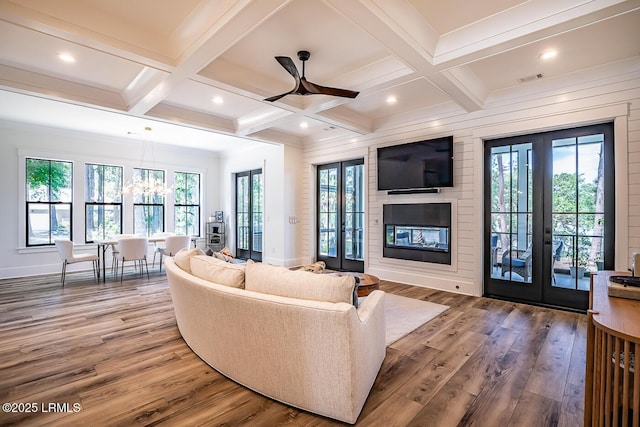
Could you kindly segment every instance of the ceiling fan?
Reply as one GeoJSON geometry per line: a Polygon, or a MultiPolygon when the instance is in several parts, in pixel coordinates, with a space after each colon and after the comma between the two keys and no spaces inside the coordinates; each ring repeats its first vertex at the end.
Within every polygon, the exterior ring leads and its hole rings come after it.
{"type": "Polygon", "coordinates": [[[302,76],[301,78],[295,65],[290,57],[280,56],[274,58],[294,77],[296,85],[293,90],[273,97],[266,98],[265,101],[273,102],[287,95],[293,94],[298,95],[308,95],[319,94],[328,95],[351,98],[355,98],[360,92],[343,89],[327,87],[321,86],[308,81],[305,77],[305,63],[310,57],[310,52],[303,50],[297,53],[298,58],[302,61],[302,76]]]}

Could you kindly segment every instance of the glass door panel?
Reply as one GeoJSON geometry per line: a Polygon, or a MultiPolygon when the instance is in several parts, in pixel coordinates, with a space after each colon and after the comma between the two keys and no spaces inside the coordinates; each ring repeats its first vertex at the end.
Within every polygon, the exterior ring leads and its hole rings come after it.
{"type": "Polygon", "coordinates": [[[252,252],[262,253],[263,235],[262,236],[263,228],[263,176],[261,172],[262,171],[252,174],[252,204],[251,208],[252,226],[252,252]]]}
{"type": "Polygon", "coordinates": [[[318,166],[317,179],[318,184],[317,197],[317,243],[317,259],[325,262],[328,268],[337,270],[364,271],[364,216],[365,210],[364,187],[365,177],[363,159],[351,161],[334,163],[318,166]]]}
{"type": "Polygon", "coordinates": [[[320,201],[318,214],[319,216],[319,243],[318,255],[330,258],[336,258],[338,251],[338,242],[337,237],[338,233],[337,222],[337,206],[337,198],[338,166],[330,166],[319,171],[319,191],[318,196],[320,201]]]}
{"type": "Polygon", "coordinates": [[[364,218],[365,210],[364,187],[364,165],[363,160],[357,160],[353,161],[345,162],[341,164],[343,181],[341,184],[341,192],[342,204],[340,224],[342,231],[342,236],[341,240],[342,248],[342,253],[341,268],[345,270],[362,272],[364,269],[364,218]]]}
{"type": "Polygon", "coordinates": [[[604,258],[604,134],[594,134],[585,136],[552,140],[552,166],[553,172],[552,185],[553,263],[552,286],[569,289],[589,291],[590,273],[597,271],[599,264],[602,269],[604,258]]]}
{"type": "Polygon", "coordinates": [[[489,257],[491,277],[530,284],[533,280],[532,261],[532,224],[533,200],[531,196],[532,188],[532,159],[531,155],[532,147],[531,142],[522,144],[493,147],[490,154],[491,174],[491,205],[490,209],[491,227],[491,256],[489,257]]]}
{"type": "Polygon", "coordinates": [[[236,178],[236,252],[239,257],[238,251],[249,251],[249,175],[238,175],[236,178]]]}
{"type": "Polygon", "coordinates": [[[236,174],[236,257],[244,259],[252,259],[256,261],[262,261],[262,256],[263,238],[262,234],[263,228],[263,189],[262,172],[260,169],[251,171],[241,172],[236,174]]]}
{"type": "Polygon", "coordinates": [[[364,242],[363,238],[364,228],[364,205],[365,205],[363,188],[364,188],[364,164],[344,165],[345,187],[345,248],[344,253],[345,259],[349,260],[364,261],[364,242]]]}

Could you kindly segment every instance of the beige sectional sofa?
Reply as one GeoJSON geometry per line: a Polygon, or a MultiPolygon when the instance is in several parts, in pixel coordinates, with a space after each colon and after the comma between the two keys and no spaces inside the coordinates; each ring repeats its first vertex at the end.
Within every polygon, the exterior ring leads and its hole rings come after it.
{"type": "Polygon", "coordinates": [[[298,408],[349,423],[356,422],[385,356],[384,291],[373,291],[357,309],[352,303],[354,279],[348,276],[321,275],[258,263],[232,264],[204,255],[197,255],[195,250],[184,250],[173,258],[167,258],[165,264],[179,330],[187,344],[203,360],[225,376],[261,394],[298,408]]]}

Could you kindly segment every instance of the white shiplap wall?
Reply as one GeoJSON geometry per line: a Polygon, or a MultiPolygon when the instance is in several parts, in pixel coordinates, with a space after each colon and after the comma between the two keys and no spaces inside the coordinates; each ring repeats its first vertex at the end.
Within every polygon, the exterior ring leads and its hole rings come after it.
{"type": "Polygon", "coordinates": [[[373,134],[364,136],[357,142],[338,141],[310,144],[305,148],[302,183],[304,226],[298,231],[303,233],[303,259],[310,262],[315,258],[315,165],[341,160],[364,157],[368,175],[366,249],[365,271],[384,279],[475,295],[482,295],[482,202],[483,140],[498,137],[557,129],[615,120],[616,151],[628,153],[627,158],[616,158],[616,210],[620,213],[616,223],[616,268],[627,268],[630,252],[640,251],[640,70],[634,69],[615,78],[609,78],[596,82],[583,82],[559,90],[524,93],[501,93],[486,102],[484,111],[451,115],[436,122],[420,122],[400,128],[380,129],[373,134]],[[452,202],[452,266],[444,266],[436,264],[382,258],[382,205],[386,203],[422,203],[427,202],[452,202]],[[376,147],[439,137],[453,134],[454,140],[454,179],[455,187],[444,189],[438,194],[392,196],[377,191],[376,164],[376,147]]]}
{"type": "Polygon", "coordinates": [[[640,90],[636,90],[636,99],[633,99],[630,104],[630,113],[628,123],[628,159],[629,169],[628,178],[629,222],[629,257],[632,252],[640,252],[640,94],[640,90]]]}

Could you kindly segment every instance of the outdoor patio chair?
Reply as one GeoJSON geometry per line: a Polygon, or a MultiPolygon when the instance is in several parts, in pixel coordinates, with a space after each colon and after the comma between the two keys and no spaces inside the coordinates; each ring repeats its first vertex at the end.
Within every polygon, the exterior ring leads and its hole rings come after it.
{"type": "Polygon", "coordinates": [[[503,253],[501,268],[501,276],[504,276],[506,272],[510,271],[512,274],[515,273],[521,276],[525,282],[529,281],[531,274],[532,248],[530,243],[525,251],[517,250],[508,250],[503,253]]]}
{"type": "Polygon", "coordinates": [[[561,240],[554,240],[552,244],[552,275],[553,283],[556,284],[555,269],[555,262],[560,261],[563,249],[564,249],[564,242],[561,240]]]}

